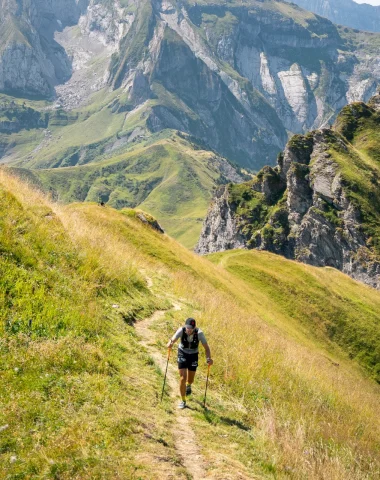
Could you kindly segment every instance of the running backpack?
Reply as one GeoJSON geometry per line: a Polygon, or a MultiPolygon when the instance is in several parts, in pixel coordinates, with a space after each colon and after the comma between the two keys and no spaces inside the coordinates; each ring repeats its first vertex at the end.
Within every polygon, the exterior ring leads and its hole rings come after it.
{"type": "Polygon", "coordinates": [[[193,336],[193,339],[190,343],[187,339],[186,329],[187,328],[183,327],[181,342],[183,346],[183,348],[190,349],[194,350],[198,348],[199,343],[198,332],[198,328],[195,329],[193,336]]]}

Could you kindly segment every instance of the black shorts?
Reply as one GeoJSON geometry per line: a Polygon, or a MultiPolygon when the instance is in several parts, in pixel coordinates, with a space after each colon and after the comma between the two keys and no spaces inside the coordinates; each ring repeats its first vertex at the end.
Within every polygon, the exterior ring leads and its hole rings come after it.
{"type": "Polygon", "coordinates": [[[190,371],[196,371],[196,370],[198,366],[198,353],[190,354],[183,352],[180,350],[178,350],[178,356],[177,360],[178,364],[178,369],[187,369],[190,371]]]}

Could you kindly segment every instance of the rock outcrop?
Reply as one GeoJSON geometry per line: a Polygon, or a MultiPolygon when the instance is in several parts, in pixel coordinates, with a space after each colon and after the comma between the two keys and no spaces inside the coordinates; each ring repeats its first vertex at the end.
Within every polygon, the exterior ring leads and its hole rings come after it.
{"type": "MultiPolygon", "coordinates": [[[[333,129],[320,129],[304,136],[298,134],[292,138],[278,160],[278,166],[274,168],[266,167],[250,182],[243,185],[230,184],[221,188],[208,213],[196,250],[200,255],[233,248],[254,248],[271,251],[311,265],[334,267],[358,280],[380,289],[380,193],[380,169],[369,162],[367,149],[363,154],[350,143],[355,136],[361,146],[380,122],[380,94],[371,99],[369,105],[359,103],[344,107],[333,129]]],[[[376,160],[376,150],[372,148],[372,154],[376,160]]]]}
{"type": "Polygon", "coordinates": [[[162,234],[166,233],[165,232],[164,230],[154,217],[144,212],[138,211],[136,211],[136,218],[137,218],[143,223],[148,226],[149,226],[153,229],[162,234]]]}
{"type": "Polygon", "coordinates": [[[229,192],[227,186],[222,186],[217,191],[211,207],[208,213],[207,220],[204,224],[201,237],[196,248],[197,253],[213,253],[233,249],[245,248],[246,244],[246,240],[244,236],[239,230],[238,223],[230,204],[229,199],[229,192]]]}

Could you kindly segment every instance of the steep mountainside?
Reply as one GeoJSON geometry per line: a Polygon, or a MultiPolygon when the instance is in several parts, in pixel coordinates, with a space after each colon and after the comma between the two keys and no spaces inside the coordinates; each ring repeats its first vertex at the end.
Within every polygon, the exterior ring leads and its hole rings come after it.
{"type": "MultiPolygon", "coordinates": [[[[298,133],[324,125],[349,101],[366,100],[373,94],[380,76],[377,45],[379,36],[340,30],[327,20],[288,4],[272,0],[259,1],[173,2],[154,0],[110,2],[68,0],[64,3],[29,0],[17,4],[12,0],[5,0],[1,23],[2,49],[0,53],[0,91],[16,90],[19,94],[51,96],[54,86],[69,79],[64,85],[56,86],[57,101],[55,108],[71,109],[94,102],[89,95],[107,86],[115,91],[112,101],[112,111],[124,114],[127,124],[132,110],[141,125],[140,135],[146,136],[166,128],[183,131],[200,139],[213,149],[241,165],[255,168],[274,162],[275,155],[286,144],[287,132],[298,133]],[[15,68],[15,58],[22,68],[15,68]]],[[[123,134],[132,133],[133,129],[126,125],[123,134]]]]}
{"type": "Polygon", "coordinates": [[[0,5],[0,87],[1,91],[41,97],[48,97],[53,95],[55,85],[68,80],[72,72],[70,60],[65,49],[54,40],[54,34],[56,30],[60,30],[69,25],[77,24],[81,14],[86,11],[88,1],[64,0],[55,0],[51,1],[41,0],[1,0],[0,5]]]}
{"type": "Polygon", "coordinates": [[[376,288],[380,288],[380,118],[380,94],[371,99],[370,104],[356,103],[346,106],[339,115],[333,129],[322,129],[303,136],[297,135],[292,138],[278,160],[278,167],[266,167],[250,182],[240,185],[231,185],[221,188],[208,214],[197,248],[198,253],[207,253],[234,248],[256,248],[270,251],[313,265],[334,267],[376,288]]]}
{"type": "Polygon", "coordinates": [[[327,18],[333,22],[339,24],[362,30],[377,32],[380,32],[380,7],[367,4],[368,3],[359,4],[352,0],[293,0],[290,2],[296,4],[305,9],[327,18]]]}
{"type": "Polygon", "coordinates": [[[366,100],[374,92],[380,76],[379,35],[359,32],[334,26],[331,22],[287,3],[272,0],[258,1],[172,2],[153,0],[110,2],[106,0],[67,0],[63,2],[42,0],[3,0],[0,15],[0,93],[0,141],[0,162],[26,170],[49,170],[33,175],[46,190],[68,201],[100,198],[110,205],[136,207],[141,203],[162,221],[164,228],[189,246],[193,246],[214,187],[228,178],[235,181],[239,176],[238,168],[227,166],[232,178],[216,170],[228,160],[239,166],[257,170],[267,164],[274,165],[276,156],[286,144],[289,133],[301,132],[328,124],[347,101],[366,100]],[[169,206],[167,194],[154,194],[160,185],[158,177],[164,182],[174,158],[188,160],[176,162],[176,186],[184,192],[189,184],[193,193],[184,196],[185,202],[169,206]],[[127,182],[123,172],[109,176],[109,163],[127,165],[132,155],[137,160],[140,151],[144,161],[139,171],[129,166],[127,182]],[[146,146],[152,147],[149,151],[162,152],[161,140],[177,137],[179,146],[184,137],[191,139],[177,148],[165,150],[166,155],[146,156],[146,146]],[[196,190],[201,200],[195,209],[191,203],[196,190]],[[145,160],[149,157],[157,170],[156,174],[145,160]],[[195,168],[188,167],[194,158],[195,168]]]}

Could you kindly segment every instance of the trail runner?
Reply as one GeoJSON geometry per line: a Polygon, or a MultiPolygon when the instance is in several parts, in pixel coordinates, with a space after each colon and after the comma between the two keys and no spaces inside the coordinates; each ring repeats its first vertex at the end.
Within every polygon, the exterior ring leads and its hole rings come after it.
{"type": "Polygon", "coordinates": [[[200,341],[205,349],[207,362],[209,365],[213,365],[210,349],[207,343],[206,338],[202,330],[196,327],[196,321],[192,318],[188,318],[183,327],[180,327],[169,341],[167,347],[171,349],[175,342],[179,339],[181,340],[178,350],[178,356],[177,360],[180,378],[180,390],[181,400],[177,408],[183,409],[186,408],[186,396],[191,395],[192,391],[191,387],[194,381],[195,375],[198,365],[198,346],[200,341]]]}

